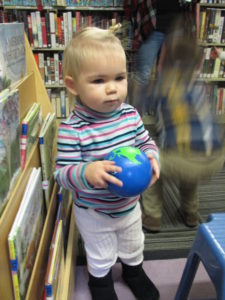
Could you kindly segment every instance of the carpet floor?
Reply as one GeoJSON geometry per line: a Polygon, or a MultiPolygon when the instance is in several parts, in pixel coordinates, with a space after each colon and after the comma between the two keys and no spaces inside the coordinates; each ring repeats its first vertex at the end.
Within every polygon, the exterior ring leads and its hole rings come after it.
{"type": "MultiPolygon", "coordinates": [[[[162,230],[158,233],[149,233],[145,230],[145,259],[152,259],[171,258],[186,257],[191,247],[197,228],[189,228],[184,225],[181,214],[179,212],[178,207],[179,209],[178,191],[175,185],[168,181],[165,185],[165,189],[164,191],[165,197],[163,215],[162,230]]],[[[199,189],[199,216],[200,222],[205,222],[210,213],[221,212],[225,212],[225,168],[224,168],[218,172],[209,180],[201,183],[199,189]]]]}
{"type": "MultiPolygon", "coordinates": [[[[186,259],[179,258],[181,259],[158,260],[148,261],[144,261],[143,267],[148,275],[154,283],[158,289],[160,293],[160,300],[174,300],[174,299],[180,280],[185,265],[186,259]]],[[[214,287],[211,282],[202,264],[200,264],[195,277],[189,296],[188,300],[216,300],[216,293],[214,287]]],[[[88,282],[88,275],[86,266],[76,266],[76,272],[74,296],[73,300],[91,300],[91,296],[89,290],[87,282],[88,282]]],[[[118,263],[113,267],[112,271],[114,282],[116,292],[119,300],[135,300],[135,298],[129,289],[123,281],[121,277],[121,265],[118,263]]]]}

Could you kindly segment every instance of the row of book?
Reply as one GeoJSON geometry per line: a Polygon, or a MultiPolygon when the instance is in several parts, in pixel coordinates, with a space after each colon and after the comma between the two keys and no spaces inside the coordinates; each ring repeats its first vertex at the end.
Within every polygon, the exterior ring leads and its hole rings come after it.
{"type": "Polygon", "coordinates": [[[116,12],[111,12],[103,15],[101,12],[69,11],[61,11],[57,13],[49,11],[37,11],[33,12],[16,10],[8,11],[2,11],[0,15],[0,22],[13,22],[18,21],[24,23],[26,33],[28,37],[30,44],[32,48],[53,48],[62,47],[66,46],[71,39],[74,33],[84,26],[97,26],[103,28],[108,28],[113,25],[121,21],[120,13],[116,12]]]}
{"type": "MultiPolygon", "coordinates": [[[[10,261],[14,298],[16,300],[23,300],[25,299],[37,253],[47,213],[45,209],[42,186],[41,171],[41,167],[32,169],[17,213],[8,236],[9,261],[10,261]]],[[[55,219],[51,242],[48,257],[48,263],[45,272],[45,280],[42,289],[43,299],[49,300],[60,299],[60,295],[63,287],[64,255],[67,244],[70,208],[69,195],[67,191],[57,188],[58,191],[53,201],[57,201],[57,213],[55,219]]]]}
{"type": "Polygon", "coordinates": [[[73,102],[70,100],[68,95],[65,89],[62,89],[58,92],[53,92],[53,90],[51,89],[47,89],[50,100],[53,108],[55,112],[57,118],[67,118],[73,109],[74,103],[70,103],[73,102]]]}
{"type": "Polygon", "coordinates": [[[17,89],[6,89],[0,93],[0,150],[1,154],[0,163],[0,179],[1,183],[0,190],[0,214],[2,214],[10,196],[11,191],[19,175],[25,168],[27,159],[36,140],[39,139],[40,158],[42,165],[43,186],[45,197],[46,207],[48,207],[50,198],[50,194],[52,186],[52,174],[54,165],[53,144],[56,128],[56,118],[55,113],[49,113],[42,123],[40,107],[40,103],[35,102],[30,108],[20,124],[19,107],[19,97],[17,89]]]}
{"type": "Polygon", "coordinates": [[[225,0],[201,0],[200,3],[201,3],[204,4],[202,3],[213,4],[225,4],[225,0]]]}
{"type": "Polygon", "coordinates": [[[204,50],[204,59],[203,64],[200,75],[200,78],[209,79],[218,79],[225,78],[225,63],[223,59],[222,61],[219,57],[215,58],[214,57],[213,52],[215,50],[211,47],[205,47],[204,50]]]}
{"type": "Polygon", "coordinates": [[[21,128],[21,133],[19,137],[20,141],[20,149],[21,167],[22,171],[25,168],[27,159],[36,140],[38,139],[39,145],[40,159],[42,167],[42,178],[43,176],[42,187],[43,187],[46,206],[48,209],[52,187],[52,180],[53,182],[52,174],[54,170],[54,162],[53,147],[55,139],[56,127],[56,117],[55,113],[48,113],[42,122],[41,112],[40,107],[40,103],[35,102],[31,107],[22,121],[21,128]]]}
{"type": "MultiPolygon", "coordinates": [[[[6,205],[12,190],[15,185],[17,180],[25,166],[34,143],[38,140],[41,167],[32,169],[22,198],[20,206],[8,237],[9,255],[11,269],[14,297],[17,300],[25,299],[26,293],[35,259],[46,215],[49,205],[54,182],[53,176],[54,166],[54,154],[53,149],[55,141],[56,129],[56,120],[55,113],[48,113],[42,122],[40,116],[41,112],[39,103],[35,103],[31,106],[20,124],[18,94],[18,89],[6,89],[0,93],[0,174],[0,213],[2,213],[6,205]]],[[[57,214],[62,218],[63,212],[57,214]]],[[[49,279],[46,278],[46,285],[49,279]]]]}
{"type": "Polygon", "coordinates": [[[62,58],[62,52],[60,53],[57,52],[48,54],[50,53],[37,52],[39,53],[34,53],[34,56],[38,67],[42,78],[45,84],[50,85],[62,85],[62,87],[64,83],[63,79],[62,58]]]}
{"type": "Polygon", "coordinates": [[[225,15],[225,9],[217,8],[206,8],[200,12],[199,37],[199,41],[201,42],[214,43],[225,43],[225,21],[224,23],[225,15]]]}
{"type": "Polygon", "coordinates": [[[218,116],[222,116],[225,115],[225,88],[219,86],[215,84],[210,84],[206,86],[207,90],[207,96],[211,104],[212,110],[214,114],[218,116]]]}
{"type": "Polygon", "coordinates": [[[3,0],[3,5],[6,6],[19,6],[36,7],[40,5],[44,7],[46,6],[48,7],[61,6],[61,5],[65,6],[86,7],[92,6],[93,7],[107,7],[122,6],[123,4],[121,0],[70,0],[22,0],[3,0]]]}

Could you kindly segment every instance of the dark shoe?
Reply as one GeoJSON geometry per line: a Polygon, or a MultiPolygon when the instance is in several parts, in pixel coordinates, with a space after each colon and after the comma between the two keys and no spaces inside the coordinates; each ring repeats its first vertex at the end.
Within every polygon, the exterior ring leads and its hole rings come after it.
{"type": "Polygon", "coordinates": [[[182,217],[186,226],[191,227],[195,227],[199,225],[199,216],[197,212],[195,213],[189,213],[182,210],[180,210],[182,217]]]}
{"type": "Polygon", "coordinates": [[[122,271],[122,276],[125,282],[129,287],[135,296],[138,300],[158,300],[160,296],[159,292],[153,283],[148,277],[142,267],[142,263],[136,266],[129,266],[125,264],[122,263],[123,273],[122,271]]]}
{"type": "Polygon", "coordinates": [[[159,232],[161,229],[161,218],[154,218],[146,215],[142,209],[142,227],[148,231],[151,232],[159,232]]]}
{"type": "Polygon", "coordinates": [[[91,292],[92,298],[92,300],[118,300],[114,287],[111,270],[110,271],[106,276],[98,278],[93,276],[90,273],[89,276],[89,280],[88,284],[91,292]]]}

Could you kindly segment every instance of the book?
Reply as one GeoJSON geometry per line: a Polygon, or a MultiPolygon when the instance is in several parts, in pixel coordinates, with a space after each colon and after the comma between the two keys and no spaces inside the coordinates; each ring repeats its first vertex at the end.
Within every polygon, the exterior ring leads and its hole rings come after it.
{"type": "Polygon", "coordinates": [[[53,12],[49,12],[49,16],[50,32],[51,46],[52,48],[56,48],[57,45],[56,40],[56,35],[55,20],[55,13],[53,12]]]}
{"type": "Polygon", "coordinates": [[[23,195],[19,209],[8,236],[9,259],[10,259],[12,281],[13,283],[14,298],[17,300],[21,300],[25,299],[30,277],[32,272],[41,235],[44,223],[45,217],[44,202],[41,181],[41,167],[37,168],[39,169],[33,168],[29,177],[27,185],[23,195]]]}
{"type": "Polygon", "coordinates": [[[24,32],[24,23],[5,23],[0,25],[0,91],[8,87],[12,84],[20,80],[24,76],[26,75],[25,47],[24,32]]]}
{"type": "Polygon", "coordinates": [[[32,33],[33,37],[33,41],[34,45],[33,46],[34,48],[38,48],[39,47],[38,38],[38,33],[37,22],[36,13],[34,12],[32,12],[30,13],[31,19],[32,33]]]}
{"type": "Polygon", "coordinates": [[[49,252],[48,262],[46,275],[45,280],[45,292],[46,300],[61,299],[62,299],[61,295],[62,293],[63,287],[62,283],[63,283],[62,277],[63,279],[64,267],[64,252],[63,241],[62,224],[62,220],[60,220],[56,219],[53,236],[49,252]]]}
{"type": "Polygon", "coordinates": [[[58,204],[57,219],[62,220],[63,239],[64,247],[64,251],[66,252],[67,247],[67,243],[69,231],[69,223],[70,219],[69,217],[71,210],[72,203],[69,200],[69,191],[64,189],[61,187],[60,187],[56,197],[57,197],[58,204]]]}
{"type": "Polygon", "coordinates": [[[46,19],[44,15],[42,18],[41,16],[41,25],[42,35],[43,47],[46,48],[47,48],[47,39],[46,24],[46,19]]]}
{"type": "Polygon", "coordinates": [[[48,210],[52,190],[54,181],[53,174],[54,169],[55,165],[54,162],[55,162],[53,150],[53,147],[56,134],[56,117],[55,113],[48,113],[46,117],[45,118],[40,130],[39,137],[39,145],[41,162],[42,170],[42,187],[44,191],[44,194],[46,207],[48,210]]]}
{"type": "Polygon", "coordinates": [[[34,46],[34,41],[32,29],[31,17],[32,16],[28,14],[27,16],[28,32],[28,37],[30,45],[33,49],[34,46]]]}
{"type": "Polygon", "coordinates": [[[38,47],[41,48],[43,47],[42,31],[41,16],[41,15],[40,11],[36,11],[35,13],[36,15],[36,19],[37,31],[38,43],[38,47]]]}
{"type": "Polygon", "coordinates": [[[27,157],[30,152],[32,146],[37,138],[40,127],[40,103],[35,102],[31,107],[25,117],[22,121],[21,132],[20,144],[21,162],[21,166],[22,170],[24,169],[27,157]]]}
{"type": "Polygon", "coordinates": [[[20,165],[20,137],[19,132],[20,128],[19,115],[19,99],[18,90],[14,89],[10,91],[9,89],[6,89],[0,93],[0,183],[0,215],[1,215],[8,200],[10,193],[21,170],[20,165]]]}

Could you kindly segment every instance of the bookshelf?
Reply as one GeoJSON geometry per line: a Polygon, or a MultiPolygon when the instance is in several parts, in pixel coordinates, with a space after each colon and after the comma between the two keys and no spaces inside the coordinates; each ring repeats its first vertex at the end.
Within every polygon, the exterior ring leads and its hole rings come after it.
{"type": "MultiPolygon", "coordinates": [[[[62,68],[62,58],[65,47],[71,38],[74,32],[87,25],[107,28],[116,23],[123,22],[123,0],[106,0],[102,1],[98,0],[83,0],[79,1],[67,0],[4,0],[2,8],[0,8],[0,22],[12,22],[17,21],[24,22],[25,26],[25,30],[32,49],[43,80],[47,89],[51,101],[58,118],[65,118],[70,112],[69,98],[66,91],[63,81],[62,68]]],[[[120,38],[124,41],[127,40],[126,34],[120,38]]]]}
{"type": "Polygon", "coordinates": [[[216,1],[201,0],[199,4],[197,4],[197,15],[196,15],[199,26],[198,27],[198,41],[200,46],[203,47],[204,55],[204,60],[202,69],[199,80],[207,82],[208,88],[208,94],[211,99],[212,107],[215,114],[220,115],[224,115],[225,111],[224,105],[225,99],[225,61],[220,60],[220,58],[213,58],[213,47],[217,47],[225,50],[225,1],[220,0],[216,1]]]}
{"type": "MultiPolygon", "coordinates": [[[[38,139],[34,144],[27,160],[25,168],[21,173],[10,195],[9,200],[0,218],[0,246],[1,250],[0,261],[0,299],[13,299],[13,291],[11,279],[11,270],[9,260],[7,238],[20,204],[25,187],[32,168],[40,166],[40,161],[38,143],[38,139]]],[[[33,102],[40,102],[43,116],[44,118],[48,112],[53,111],[48,95],[35,62],[33,54],[26,36],[25,37],[26,59],[27,75],[14,86],[19,89],[20,111],[20,121],[22,119],[33,102]]],[[[29,285],[26,297],[26,300],[40,300],[43,287],[48,255],[49,246],[51,241],[51,236],[55,218],[56,206],[55,196],[57,188],[55,184],[51,198],[50,205],[45,221],[44,227],[29,285]]],[[[73,214],[71,209],[69,235],[65,260],[66,264],[65,273],[63,277],[65,289],[63,292],[64,294],[62,299],[72,299],[76,256],[77,234],[73,214]]]]}

